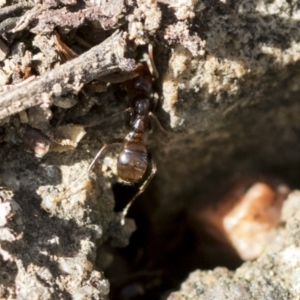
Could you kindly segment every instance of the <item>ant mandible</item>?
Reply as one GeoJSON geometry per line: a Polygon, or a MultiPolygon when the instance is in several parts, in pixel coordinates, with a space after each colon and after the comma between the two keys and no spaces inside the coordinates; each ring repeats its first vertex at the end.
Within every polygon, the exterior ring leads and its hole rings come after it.
{"type": "Polygon", "coordinates": [[[139,183],[144,177],[149,166],[152,168],[148,176],[140,186],[138,191],[126,206],[122,212],[122,216],[121,223],[124,224],[126,215],[130,207],[137,197],[143,193],[153,178],[157,170],[156,164],[146,147],[144,139],[145,134],[151,130],[151,123],[150,118],[154,119],[161,130],[165,131],[160,124],[153,112],[157,104],[157,99],[153,95],[153,87],[155,76],[157,79],[158,74],[153,61],[153,49],[151,43],[148,50],[149,54],[149,62],[140,62],[134,72],[138,75],[132,79],[124,83],[128,98],[129,106],[125,111],[130,112],[130,130],[124,139],[112,139],[103,145],[89,166],[87,171],[88,173],[106,148],[113,144],[122,144],[122,148],[118,156],[117,165],[117,172],[120,179],[130,184],[139,183]],[[151,65],[152,73],[148,69],[151,65]]]}

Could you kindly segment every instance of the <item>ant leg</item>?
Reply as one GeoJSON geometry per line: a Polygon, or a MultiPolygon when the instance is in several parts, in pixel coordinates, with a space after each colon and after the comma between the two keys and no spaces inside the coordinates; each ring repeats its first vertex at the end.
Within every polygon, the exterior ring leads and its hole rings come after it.
{"type": "Polygon", "coordinates": [[[94,165],[97,160],[105,149],[109,148],[107,147],[113,144],[119,143],[123,143],[123,140],[121,139],[113,139],[104,144],[100,150],[98,152],[90,164],[87,170],[87,173],[89,173],[89,172],[94,165]]]}
{"type": "Polygon", "coordinates": [[[170,134],[170,132],[169,132],[163,128],[160,122],[156,116],[151,112],[149,112],[149,116],[155,121],[159,129],[166,134],[170,134]]]}
{"type": "Polygon", "coordinates": [[[151,163],[151,171],[148,177],[144,182],[139,188],[139,190],[132,199],[131,199],[122,212],[121,226],[125,224],[125,218],[129,209],[138,196],[142,194],[148,186],[151,181],[156,173],[157,171],[156,163],[154,161],[150,155],[151,163]]]}
{"type": "MultiPolygon", "coordinates": [[[[105,149],[109,148],[107,147],[109,146],[116,143],[123,143],[123,139],[112,139],[103,145],[102,147],[98,152],[95,157],[90,164],[87,170],[72,183],[72,187],[74,186],[83,179],[83,177],[87,175],[90,171],[94,165],[97,159],[98,159],[105,149]]],[[[69,188],[63,192],[64,193],[57,198],[53,200],[55,201],[53,202],[60,202],[63,198],[69,191],[72,188],[69,188]]]]}
{"type": "Polygon", "coordinates": [[[82,125],[86,128],[96,126],[104,122],[105,122],[111,118],[127,112],[130,112],[132,115],[132,108],[128,108],[120,112],[114,114],[106,118],[99,121],[100,122],[96,121],[94,122],[86,125],[82,125]]]}

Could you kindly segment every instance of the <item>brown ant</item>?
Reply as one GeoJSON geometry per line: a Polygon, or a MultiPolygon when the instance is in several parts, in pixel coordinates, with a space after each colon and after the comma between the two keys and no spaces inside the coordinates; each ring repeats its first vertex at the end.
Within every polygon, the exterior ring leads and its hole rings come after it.
{"type": "MultiPolygon", "coordinates": [[[[140,186],[138,191],[126,206],[122,212],[122,218],[121,223],[124,224],[125,218],[129,208],[139,195],[143,193],[153,178],[157,170],[155,162],[146,147],[144,139],[145,134],[151,130],[151,123],[150,118],[154,119],[162,131],[165,131],[160,124],[153,112],[157,105],[157,99],[153,95],[153,89],[154,79],[158,77],[156,69],[153,62],[153,55],[152,44],[149,47],[149,53],[150,67],[148,62],[139,63],[134,72],[138,75],[137,76],[123,83],[128,96],[129,107],[125,111],[130,113],[130,123],[129,121],[130,130],[124,139],[112,139],[103,145],[89,166],[87,172],[89,172],[94,165],[96,161],[101,155],[110,145],[119,143],[123,146],[118,156],[117,165],[117,172],[120,179],[130,184],[139,183],[144,177],[148,168],[151,167],[151,170],[148,176],[140,186]],[[149,71],[151,66],[152,73],[149,71]]],[[[120,114],[119,112],[113,116],[120,114]]]]}

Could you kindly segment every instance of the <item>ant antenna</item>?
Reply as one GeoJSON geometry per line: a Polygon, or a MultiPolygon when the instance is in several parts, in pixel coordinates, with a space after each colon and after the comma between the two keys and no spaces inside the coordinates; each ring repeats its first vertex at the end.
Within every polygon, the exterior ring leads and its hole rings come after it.
{"type": "Polygon", "coordinates": [[[157,117],[151,112],[149,112],[149,116],[155,121],[159,129],[164,133],[169,135],[171,133],[165,129],[164,128],[161,124],[157,117]]]}
{"type": "Polygon", "coordinates": [[[153,53],[153,45],[150,43],[149,42],[148,49],[148,55],[152,72],[155,78],[159,78],[159,74],[157,70],[154,62],[153,53]]]}
{"type": "Polygon", "coordinates": [[[130,107],[120,112],[118,112],[112,115],[111,116],[101,120],[102,121],[95,121],[90,123],[86,125],[82,125],[86,128],[93,127],[101,124],[112,118],[127,112],[130,112],[132,115],[132,111],[133,111],[131,107],[130,107]]]}

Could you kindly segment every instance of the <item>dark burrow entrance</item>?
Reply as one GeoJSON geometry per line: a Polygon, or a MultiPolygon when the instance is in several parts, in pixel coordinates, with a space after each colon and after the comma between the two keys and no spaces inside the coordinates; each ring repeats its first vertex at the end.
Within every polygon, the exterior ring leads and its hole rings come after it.
{"type": "MultiPolygon", "coordinates": [[[[283,183],[292,189],[299,187],[298,179],[300,174],[299,169],[294,166],[265,167],[258,173],[249,175],[241,174],[237,177],[230,178],[224,174],[212,175],[207,181],[214,181],[213,187],[203,183],[207,188],[202,190],[200,197],[206,199],[204,205],[195,207],[194,195],[184,195],[188,204],[180,209],[168,209],[166,213],[159,205],[156,190],[159,178],[154,179],[148,189],[135,203],[129,211],[128,217],[135,220],[137,228],[131,237],[129,246],[121,249],[107,247],[107,251],[113,256],[113,261],[105,270],[105,276],[109,279],[111,286],[110,299],[132,300],[145,299],[166,299],[169,294],[179,288],[181,283],[186,279],[189,273],[197,269],[206,270],[222,266],[232,270],[240,266],[243,262],[234,247],[218,237],[215,231],[210,230],[215,223],[198,223],[193,220],[194,211],[201,211],[202,209],[210,214],[212,210],[205,210],[207,203],[216,199],[221,202],[242,192],[249,190],[255,183],[262,182],[281,193],[278,187],[283,183]],[[216,182],[219,189],[215,190],[216,182]]],[[[115,184],[113,188],[116,204],[115,210],[120,212],[125,205],[124,199],[130,199],[135,192],[134,188],[120,184],[115,184]]],[[[220,209],[216,208],[216,214],[212,219],[220,218],[220,209]]],[[[283,193],[287,193],[286,189],[283,193]]]]}

